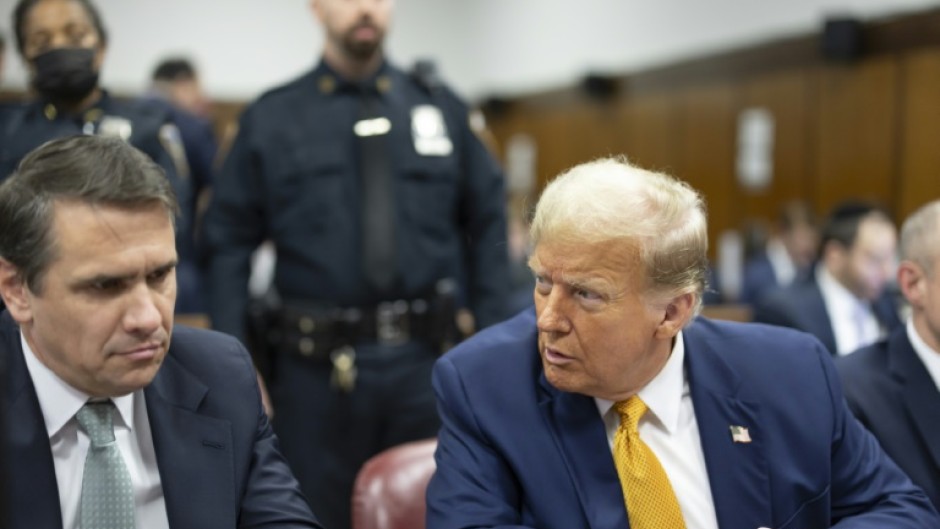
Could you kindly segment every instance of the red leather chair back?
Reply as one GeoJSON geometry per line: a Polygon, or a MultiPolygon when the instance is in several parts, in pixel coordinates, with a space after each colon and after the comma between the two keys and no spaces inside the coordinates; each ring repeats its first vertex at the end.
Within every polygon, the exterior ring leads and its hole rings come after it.
{"type": "Polygon", "coordinates": [[[433,455],[438,441],[433,438],[405,444],[387,449],[368,460],[359,472],[353,489],[352,500],[352,529],[425,529],[425,494],[428,483],[436,467],[433,455]]]}

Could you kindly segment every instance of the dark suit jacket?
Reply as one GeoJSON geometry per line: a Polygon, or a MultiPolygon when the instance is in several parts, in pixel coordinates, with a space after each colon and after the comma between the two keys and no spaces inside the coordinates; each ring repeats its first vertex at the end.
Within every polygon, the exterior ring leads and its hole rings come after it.
{"type": "MultiPolygon", "coordinates": [[[[817,282],[813,279],[793,284],[767,293],[759,299],[754,308],[753,321],[793,328],[810,333],[817,337],[834,356],[837,352],[837,347],[830,317],[817,282]]],[[[892,293],[886,292],[872,304],[873,311],[880,324],[886,328],[889,333],[901,325],[892,293]]]]}
{"type": "Polygon", "coordinates": [[[763,293],[769,290],[779,287],[774,269],[765,251],[748,260],[744,265],[741,290],[739,297],[741,302],[752,305],[758,301],[763,293]]]}
{"type": "Polygon", "coordinates": [[[837,360],[837,368],[842,378],[849,407],[860,421],[877,437],[885,450],[912,479],[916,483],[924,489],[936,507],[940,510],[940,393],[924,365],[915,352],[907,336],[906,329],[902,327],[894,332],[887,341],[880,342],[837,360]]]}
{"type": "MultiPolygon", "coordinates": [[[[685,330],[686,369],[720,529],[806,529],[827,528],[841,520],[839,527],[885,529],[940,527],[940,519],[925,495],[885,456],[875,439],[853,417],[845,405],[830,355],[810,335],[768,326],[698,320],[685,330]],[[729,426],[748,427],[751,443],[734,443],[729,426]]],[[[530,311],[482,332],[439,359],[433,377],[443,422],[436,454],[437,470],[428,488],[428,529],[479,527],[559,529],[621,529],[629,527],[626,508],[603,422],[592,397],[555,390],[544,378],[537,343],[534,314],[530,311]]]]}
{"type": "MultiPolygon", "coordinates": [[[[248,528],[319,528],[277,447],[277,441],[262,409],[254,371],[246,350],[234,339],[222,334],[176,326],[170,350],[154,380],[144,391],[170,527],[174,529],[248,528]]],[[[63,527],[52,453],[38,399],[23,356],[19,330],[7,312],[0,314],[0,352],[7,366],[7,385],[3,388],[6,446],[4,451],[12,484],[8,529],[30,529],[63,527]]]]}

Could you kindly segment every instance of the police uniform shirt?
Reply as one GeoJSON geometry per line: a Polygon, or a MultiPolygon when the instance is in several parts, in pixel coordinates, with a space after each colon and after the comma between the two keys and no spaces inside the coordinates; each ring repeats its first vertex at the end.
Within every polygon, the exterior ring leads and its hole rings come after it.
{"type": "MultiPolygon", "coordinates": [[[[59,138],[82,134],[108,135],[121,137],[146,154],[163,168],[175,191],[182,211],[190,211],[193,198],[185,168],[185,161],[179,161],[181,155],[185,157],[175,127],[169,125],[169,115],[157,105],[140,102],[122,102],[114,99],[104,91],[101,98],[91,107],[77,114],[66,114],[50,103],[41,100],[20,105],[5,112],[0,123],[0,182],[12,174],[21,159],[34,149],[46,142],[59,138]]],[[[188,216],[177,220],[177,239],[179,244],[182,234],[190,232],[190,220],[188,216]]]]}
{"type": "Polygon", "coordinates": [[[464,278],[469,302],[481,326],[500,320],[508,282],[503,178],[500,170],[468,126],[467,108],[447,89],[435,91],[387,63],[362,84],[379,92],[382,112],[392,126],[387,130],[392,169],[400,283],[388,292],[374,292],[363,278],[361,258],[360,190],[355,125],[359,118],[360,88],[344,80],[322,61],[313,71],[288,84],[267,93],[246,109],[241,119],[239,133],[218,178],[204,225],[210,260],[210,312],[215,328],[241,336],[251,252],[266,238],[274,241],[277,252],[275,285],[282,298],[326,303],[335,306],[367,306],[385,300],[422,297],[442,278],[464,278]]]}

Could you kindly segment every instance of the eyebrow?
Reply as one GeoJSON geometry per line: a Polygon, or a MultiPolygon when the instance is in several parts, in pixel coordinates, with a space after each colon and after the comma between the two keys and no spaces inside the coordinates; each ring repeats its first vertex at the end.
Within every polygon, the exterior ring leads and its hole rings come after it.
{"type": "MultiPolygon", "coordinates": [[[[93,285],[97,283],[108,281],[128,281],[138,277],[138,273],[122,274],[108,274],[98,274],[94,276],[77,280],[74,284],[79,287],[85,287],[93,285]]],[[[174,268],[178,265],[178,259],[174,259],[147,271],[145,275],[149,275],[156,272],[161,272],[168,271],[174,268]]]]}

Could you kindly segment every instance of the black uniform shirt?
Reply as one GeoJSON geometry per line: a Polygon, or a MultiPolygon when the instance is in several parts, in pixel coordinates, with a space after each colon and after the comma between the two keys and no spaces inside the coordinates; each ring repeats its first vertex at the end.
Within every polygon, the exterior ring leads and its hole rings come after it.
{"type": "Polygon", "coordinates": [[[209,258],[210,314],[215,328],[242,336],[251,252],[266,238],[274,241],[277,252],[275,285],[282,298],[340,306],[368,306],[384,300],[407,299],[426,295],[443,278],[461,278],[469,304],[481,327],[502,319],[508,285],[504,182],[498,166],[469,127],[466,108],[449,90],[429,87],[386,63],[365,85],[374,85],[381,97],[382,110],[391,123],[389,134],[398,244],[397,257],[401,280],[390,292],[378,292],[369,287],[361,271],[360,186],[354,125],[359,118],[360,88],[346,83],[323,62],[315,70],[288,84],[265,94],[243,113],[237,138],[217,179],[204,227],[209,258]],[[452,151],[419,154],[412,116],[417,110],[435,115],[434,106],[443,120],[452,151]]]}
{"type": "MultiPolygon", "coordinates": [[[[175,191],[182,212],[191,211],[193,198],[188,175],[178,169],[180,155],[185,156],[175,127],[169,126],[169,115],[158,105],[139,101],[125,102],[115,100],[105,92],[94,106],[76,115],[60,113],[53,104],[43,101],[37,101],[9,108],[0,115],[0,181],[11,175],[22,158],[32,150],[51,140],[79,134],[119,135],[147,155],[163,168],[175,191]]],[[[183,234],[190,233],[191,219],[187,214],[177,220],[177,244],[180,249],[191,246],[183,243],[183,234]]],[[[181,254],[180,259],[191,258],[181,254]]]]}

